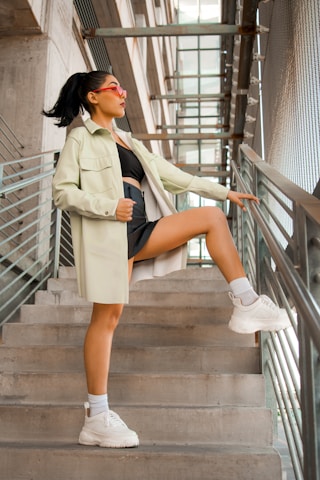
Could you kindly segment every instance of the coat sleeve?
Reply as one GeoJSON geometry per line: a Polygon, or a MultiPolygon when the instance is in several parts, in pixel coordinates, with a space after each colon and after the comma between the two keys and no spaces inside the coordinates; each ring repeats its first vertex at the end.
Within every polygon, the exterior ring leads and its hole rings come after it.
{"type": "Polygon", "coordinates": [[[101,194],[95,194],[86,192],[81,190],[80,181],[79,152],[79,141],[70,135],[67,139],[59,158],[55,174],[53,180],[53,197],[55,205],[60,209],[78,213],[80,215],[92,218],[101,219],[116,220],[116,211],[118,200],[109,199],[101,194]]]}
{"type": "Polygon", "coordinates": [[[183,171],[160,156],[149,152],[140,141],[139,150],[147,161],[150,162],[150,166],[154,165],[156,169],[164,188],[172,194],[178,194],[188,192],[195,193],[203,197],[221,201],[225,201],[226,200],[229,189],[219,184],[204,178],[192,175],[183,171]]]}

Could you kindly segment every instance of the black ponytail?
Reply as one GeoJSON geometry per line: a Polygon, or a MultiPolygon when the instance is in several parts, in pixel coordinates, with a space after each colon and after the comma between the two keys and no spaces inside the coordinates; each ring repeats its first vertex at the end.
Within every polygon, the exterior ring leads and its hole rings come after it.
{"type": "Polygon", "coordinates": [[[77,115],[85,110],[91,113],[90,109],[91,109],[89,102],[87,100],[87,96],[88,92],[98,89],[105,82],[106,76],[110,75],[111,73],[107,71],[94,71],[87,73],[75,73],[69,78],[62,88],[56,103],[49,111],[42,110],[42,114],[48,117],[53,117],[59,120],[56,124],[59,127],[65,127],[69,125],[77,115]]]}

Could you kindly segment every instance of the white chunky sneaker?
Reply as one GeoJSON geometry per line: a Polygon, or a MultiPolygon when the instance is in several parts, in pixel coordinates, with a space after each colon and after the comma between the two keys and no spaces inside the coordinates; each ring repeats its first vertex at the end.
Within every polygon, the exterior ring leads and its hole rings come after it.
{"type": "Polygon", "coordinates": [[[268,296],[262,295],[252,304],[248,306],[242,305],[241,300],[229,292],[234,308],[229,324],[229,328],[233,331],[238,333],[247,334],[254,333],[258,331],[276,331],[287,328],[292,325],[285,309],[280,308],[272,302],[272,301],[268,296]]]}
{"type": "Polygon", "coordinates": [[[136,432],[130,430],[127,426],[116,413],[110,410],[91,417],[88,416],[89,404],[85,403],[84,405],[85,409],[85,422],[79,437],[79,443],[83,445],[96,445],[102,447],[116,448],[137,447],[139,444],[139,440],[136,432]]]}

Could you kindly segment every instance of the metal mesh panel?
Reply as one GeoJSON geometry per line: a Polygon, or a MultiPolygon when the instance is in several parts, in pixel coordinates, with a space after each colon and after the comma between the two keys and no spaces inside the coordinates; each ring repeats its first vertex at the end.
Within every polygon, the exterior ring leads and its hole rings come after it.
{"type": "MultiPolygon", "coordinates": [[[[260,3],[260,24],[269,26],[270,32],[262,39],[266,57],[263,66],[262,88],[263,98],[265,145],[265,159],[287,177],[310,193],[314,191],[319,178],[320,166],[320,111],[319,106],[320,86],[320,4],[317,0],[280,0],[276,2],[260,3]]],[[[253,144],[254,150],[261,151],[260,127],[257,114],[256,135],[253,144]]],[[[251,87],[253,95],[256,87],[251,87]]]]}

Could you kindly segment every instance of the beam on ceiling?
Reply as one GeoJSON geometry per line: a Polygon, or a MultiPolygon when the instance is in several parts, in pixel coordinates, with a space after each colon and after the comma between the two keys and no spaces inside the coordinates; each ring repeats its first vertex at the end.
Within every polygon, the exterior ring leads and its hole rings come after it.
{"type": "Polygon", "coordinates": [[[227,75],[223,74],[196,74],[182,75],[176,74],[174,75],[165,77],[165,80],[172,79],[177,79],[196,78],[219,78],[223,77],[223,78],[227,75]]]}
{"type": "Polygon", "coordinates": [[[193,99],[205,101],[203,100],[214,100],[212,99],[219,100],[223,99],[227,96],[223,93],[217,93],[213,94],[173,94],[155,95],[151,95],[150,98],[152,100],[160,100],[164,99],[169,100],[189,100],[187,99],[193,100],[195,100],[193,99]]]}
{"type": "Polygon", "coordinates": [[[229,125],[217,124],[192,124],[194,125],[186,124],[173,124],[169,125],[157,125],[156,129],[189,129],[194,128],[198,129],[207,128],[214,129],[229,128],[229,125]]]}
{"type": "Polygon", "coordinates": [[[230,172],[228,171],[219,171],[208,169],[204,171],[196,169],[191,168],[187,168],[187,165],[186,165],[182,167],[180,166],[179,168],[184,171],[188,173],[202,177],[208,177],[208,176],[221,179],[230,177],[230,172]]]}
{"type": "Polygon", "coordinates": [[[223,132],[219,133],[169,133],[156,133],[148,134],[142,133],[138,134],[134,134],[134,137],[140,140],[144,141],[149,140],[147,141],[156,140],[215,140],[224,139],[222,140],[231,139],[242,139],[243,137],[242,135],[238,135],[228,132],[223,132]]]}
{"type": "Polygon", "coordinates": [[[244,28],[239,25],[232,25],[210,23],[206,24],[181,25],[175,24],[165,25],[154,27],[136,27],[124,28],[120,27],[108,28],[85,28],[82,32],[84,38],[106,37],[111,38],[138,37],[152,37],[175,36],[188,36],[211,35],[255,35],[257,32],[255,27],[249,28],[244,28]]]}

